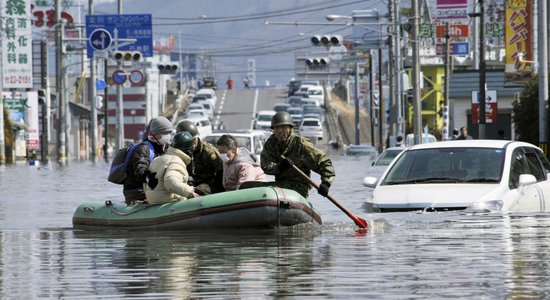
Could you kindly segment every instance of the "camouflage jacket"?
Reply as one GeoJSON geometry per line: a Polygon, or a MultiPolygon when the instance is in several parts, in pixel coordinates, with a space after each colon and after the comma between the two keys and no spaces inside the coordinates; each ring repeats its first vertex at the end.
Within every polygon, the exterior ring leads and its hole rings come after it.
{"type": "Polygon", "coordinates": [[[261,166],[266,174],[274,175],[278,186],[295,190],[306,198],[311,187],[307,179],[303,177],[292,168],[280,172],[278,168],[282,155],[292,160],[294,164],[307,175],[310,176],[311,170],[319,174],[322,182],[332,183],[335,178],[335,172],[332,163],[327,154],[318,149],[309,141],[292,133],[286,143],[279,143],[275,135],[271,135],[267,141],[261,154],[261,166]]]}
{"type": "Polygon", "coordinates": [[[194,181],[194,186],[198,186],[202,184],[206,184],[209,186],[212,193],[224,191],[222,182],[223,176],[223,163],[215,147],[209,143],[200,141],[193,155],[193,161],[187,167],[188,172],[192,177],[194,181]]]}

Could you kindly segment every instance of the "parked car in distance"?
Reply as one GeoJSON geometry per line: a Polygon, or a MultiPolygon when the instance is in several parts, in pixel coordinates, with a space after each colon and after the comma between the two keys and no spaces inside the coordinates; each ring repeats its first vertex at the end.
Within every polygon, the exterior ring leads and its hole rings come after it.
{"type": "Polygon", "coordinates": [[[210,103],[213,107],[214,107],[217,101],[217,97],[215,91],[212,89],[208,88],[204,88],[202,89],[201,89],[196,92],[196,96],[204,96],[210,103]]]}
{"type": "Polygon", "coordinates": [[[308,114],[314,114],[318,115],[322,123],[325,119],[325,110],[321,107],[320,107],[313,105],[303,105],[302,107],[304,116],[305,115],[308,114]]]}
{"type": "Polygon", "coordinates": [[[301,81],[299,80],[291,80],[288,84],[288,89],[287,93],[289,97],[293,95],[299,88],[301,84],[301,81]]]}
{"type": "Polygon", "coordinates": [[[550,212],[550,162],[540,148],[528,143],[505,140],[460,140],[421,144],[406,149],[392,161],[380,179],[373,177],[364,177],[363,184],[367,187],[374,188],[371,198],[366,201],[364,208],[367,212],[436,211],[463,210],[478,212],[550,212]]]}
{"type": "Polygon", "coordinates": [[[311,99],[315,100],[317,104],[315,105],[319,106],[324,105],[324,94],[323,87],[321,86],[310,86],[307,91],[309,99],[311,99]]]}
{"type": "Polygon", "coordinates": [[[290,104],[286,103],[277,103],[273,106],[273,110],[277,112],[284,111],[286,112],[287,110],[290,106],[290,104]]]}
{"type": "Polygon", "coordinates": [[[217,88],[217,84],[214,78],[212,77],[205,77],[201,80],[203,81],[203,87],[208,88],[216,89],[217,88]]]}
{"type": "Polygon", "coordinates": [[[263,146],[265,142],[271,133],[261,130],[234,130],[230,131],[219,131],[213,132],[204,137],[203,140],[212,144],[216,145],[217,140],[224,134],[228,134],[232,135],[235,139],[237,143],[238,147],[244,147],[248,149],[251,153],[255,153],[259,156],[263,150],[263,146]]]}
{"type": "Polygon", "coordinates": [[[207,95],[196,95],[192,98],[192,102],[194,102],[205,101],[209,99],[205,96],[207,95]]]}
{"type": "Polygon", "coordinates": [[[361,145],[350,145],[343,154],[343,155],[348,156],[363,156],[367,157],[372,160],[374,160],[378,155],[378,150],[374,147],[370,145],[365,145],[359,144],[361,145]]]}
{"type": "Polygon", "coordinates": [[[208,115],[206,111],[203,109],[192,109],[188,110],[185,116],[185,119],[200,119],[204,118],[208,119],[208,115]]]}
{"type": "Polygon", "coordinates": [[[202,138],[212,133],[212,129],[213,130],[211,121],[207,118],[195,117],[191,117],[187,118],[187,117],[183,120],[187,120],[193,122],[193,123],[196,127],[199,133],[199,136],[202,138]]]}
{"type": "Polygon", "coordinates": [[[368,175],[377,177],[381,176],[388,166],[402,151],[406,149],[405,147],[391,147],[386,149],[380,154],[376,160],[372,162],[371,166],[368,170],[368,175]]]}
{"type": "Polygon", "coordinates": [[[315,99],[307,98],[302,98],[301,101],[300,106],[303,106],[301,107],[308,105],[313,106],[320,107],[320,102],[315,99]]]}
{"type": "Polygon", "coordinates": [[[299,126],[303,118],[303,111],[301,107],[289,107],[287,111],[290,115],[292,117],[293,123],[296,125],[294,126],[299,126]]]}
{"type": "Polygon", "coordinates": [[[323,128],[321,123],[319,119],[315,118],[303,118],[299,126],[299,127],[298,131],[300,136],[305,137],[313,138],[319,140],[323,139],[323,128]]]}
{"type": "Polygon", "coordinates": [[[271,120],[276,111],[272,110],[262,110],[264,111],[259,111],[256,115],[254,123],[254,129],[260,130],[264,130],[271,129],[271,120]]]}
{"type": "Polygon", "coordinates": [[[302,98],[301,96],[297,96],[296,95],[288,97],[288,104],[293,107],[301,106],[302,98]]]}
{"type": "MultiPolygon", "coordinates": [[[[428,143],[437,142],[437,140],[435,136],[431,134],[423,133],[422,136],[422,143],[428,143]]],[[[414,138],[414,134],[407,134],[405,141],[405,146],[409,147],[415,144],[414,138]]]]}

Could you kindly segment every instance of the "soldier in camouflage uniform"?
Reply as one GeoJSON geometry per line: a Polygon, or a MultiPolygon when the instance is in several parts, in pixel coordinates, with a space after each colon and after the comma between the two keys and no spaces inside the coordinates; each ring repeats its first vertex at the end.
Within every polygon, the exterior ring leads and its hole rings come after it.
{"type": "Polygon", "coordinates": [[[206,142],[202,142],[199,137],[199,133],[195,125],[191,122],[187,120],[182,120],[177,126],[176,131],[179,132],[187,131],[195,138],[195,150],[193,154],[192,161],[187,167],[187,170],[193,180],[193,184],[197,193],[203,195],[214,193],[222,192],[225,190],[222,183],[223,177],[223,164],[216,147],[206,142]]]}
{"type": "Polygon", "coordinates": [[[309,181],[294,170],[291,165],[293,164],[310,177],[311,170],[319,174],[322,182],[319,187],[318,191],[322,196],[327,196],[331,184],[335,178],[335,172],[332,163],[327,154],[315,147],[312,143],[305,139],[294,134],[293,131],[294,124],[290,115],[286,112],[278,112],[272,118],[271,127],[275,131],[266,142],[263,150],[261,154],[261,166],[265,173],[275,176],[275,182],[246,182],[241,185],[240,189],[261,186],[275,186],[294,190],[306,198],[308,196],[308,192],[311,188],[309,181]],[[282,154],[287,159],[281,159],[282,154]]]}

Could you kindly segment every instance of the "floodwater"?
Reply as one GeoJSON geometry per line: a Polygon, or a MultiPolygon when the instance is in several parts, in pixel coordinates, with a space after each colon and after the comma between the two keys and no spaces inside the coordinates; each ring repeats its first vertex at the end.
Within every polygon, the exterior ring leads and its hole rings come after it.
{"type": "Polygon", "coordinates": [[[329,192],[357,216],[367,219],[372,227],[366,232],[357,231],[352,221],[329,201],[312,192],[311,200],[323,216],[324,224],[320,226],[307,225],[280,229],[183,232],[89,232],[72,230],[71,218],[75,208],[83,201],[121,201],[121,187],[107,182],[108,163],[73,162],[64,168],[54,165],[38,168],[25,165],[0,166],[0,298],[5,299],[72,298],[85,299],[89,298],[181,299],[201,298],[230,299],[438,299],[447,298],[470,299],[550,299],[550,214],[519,215],[444,213],[413,213],[365,214],[360,207],[368,193],[361,183],[369,168],[370,161],[333,155],[338,178],[329,192]]]}

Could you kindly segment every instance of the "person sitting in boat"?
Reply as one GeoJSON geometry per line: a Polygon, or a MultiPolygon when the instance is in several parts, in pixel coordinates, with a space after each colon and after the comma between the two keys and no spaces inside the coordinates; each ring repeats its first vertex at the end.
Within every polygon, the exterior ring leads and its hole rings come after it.
{"type": "Polygon", "coordinates": [[[187,171],[187,167],[191,162],[194,149],[194,140],[190,133],[186,132],[180,132],[175,135],[170,146],[164,155],[154,160],[149,167],[149,170],[154,177],[149,180],[144,186],[146,196],[148,204],[157,204],[178,201],[185,198],[192,198],[200,196],[194,192],[194,188],[188,184],[189,175],[187,171]]]}
{"type": "Polygon", "coordinates": [[[260,186],[268,186],[270,185],[294,190],[303,196],[307,198],[311,186],[307,178],[299,174],[293,169],[292,165],[297,167],[309,176],[311,171],[318,173],[321,178],[321,183],[319,186],[318,193],[326,197],[330,187],[335,178],[335,171],[332,163],[327,154],[318,149],[308,140],[293,133],[294,124],[292,118],[288,112],[278,112],[272,117],[271,126],[273,133],[268,139],[265,144],[261,156],[261,166],[265,173],[271,175],[275,175],[275,182],[246,182],[241,185],[241,189],[260,186]]]}
{"type": "Polygon", "coordinates": [[[222,192],[225,190],[222,183],[223,171],[223,164],[216,147],[209,143],[200,140],[198,130],[194,124],[188,120],[182,120],[176,127],[176,132],[188,132],[194,137],[195,149],[193,153],[193,157],[192,163],[187,166],[188,173],[192,176],[195,190],[198,194],[205,195],[213,193],[222,192]]]}
{"type": "Polygon", "coordinates": [[[163,155],[166,148],[170,143],[173,130],[173,127],[170,121],[161,115],[152,119],[149,124],[146,132],[147,138],[137,147],[133,153],[129,163],[127,172],[128,176],[125,180],[123,186],[123,192],[126,204],[131,204],[140,201],[144,201],[146,197],[143,186],[150,174],[148,168],[151,162],[150,159],[150,149],[146,142],[153,146],[154,154],[154,158],[163,155]]]}
{"type": "Polygon", "coordinates": [[[226,190],[236,190],[243,182],[250,181],[266,181],[266,176],[261,167],[255,154],[249,152],[247,148],[243,147],[238,147],[235,138],[229,134],[225,134],[218,139],[216,143],[218,151],[223,162],[223,185],[226,190]]]}

